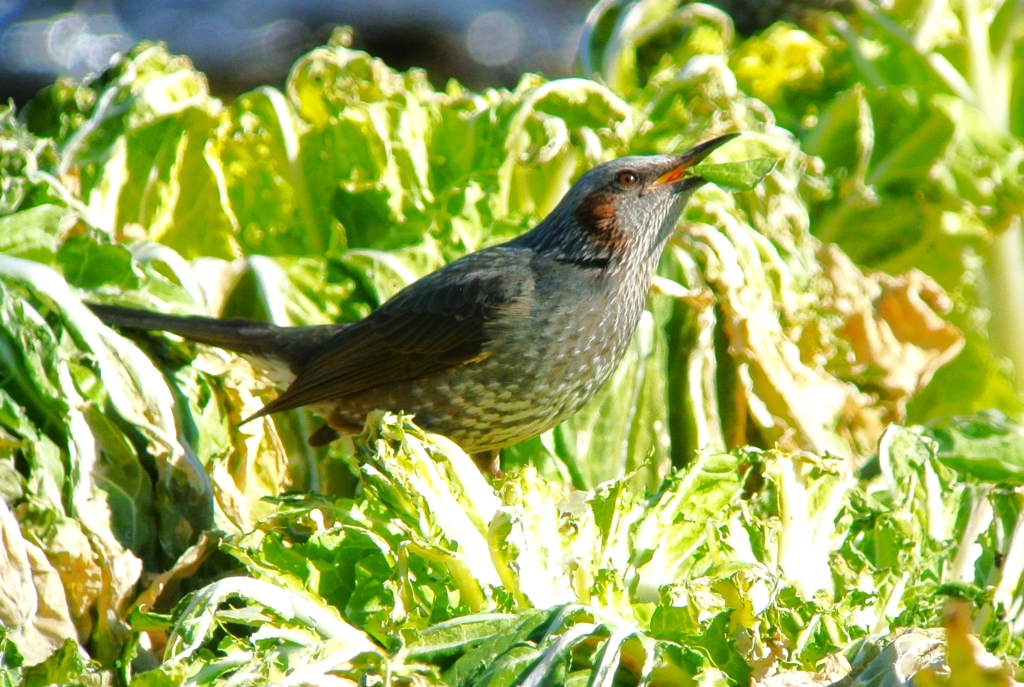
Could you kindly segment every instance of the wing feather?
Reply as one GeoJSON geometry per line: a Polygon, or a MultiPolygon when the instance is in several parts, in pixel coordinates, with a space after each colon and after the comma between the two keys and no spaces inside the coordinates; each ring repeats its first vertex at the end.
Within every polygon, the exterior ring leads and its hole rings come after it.
{"type": "Polygon", "coordinates": [[[527,256],[508,248],[500,247],[472,254],[410,285],[363,320],[348,326],[322,345],[323,352],[303,367],[290,387],[253,417],[339,398],[380,386],[419,378],[478,359],[490,341],[498,320],[503,316],[523,317],[528,313],[533,282],[527,256]]]}

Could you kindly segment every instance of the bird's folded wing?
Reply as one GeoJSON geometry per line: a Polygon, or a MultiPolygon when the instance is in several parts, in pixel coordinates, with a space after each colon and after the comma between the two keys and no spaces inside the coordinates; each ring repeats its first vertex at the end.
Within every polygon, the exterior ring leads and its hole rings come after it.
{"type": "Polygon", "coordinates": [[[434,273],[408,287],[366,318],[345,328],[323,344],[324,353],[314,358],[301,371],[288,389],[253,417],[334,399],[383,385],[420,378],[445,369],[483,359],[489,331],[493,331],[495,321],[501,318],[508,327],[529,309],[532,280],[524,268],[475,270],[472,263],[459,265],[459,269],[434,273]]]}

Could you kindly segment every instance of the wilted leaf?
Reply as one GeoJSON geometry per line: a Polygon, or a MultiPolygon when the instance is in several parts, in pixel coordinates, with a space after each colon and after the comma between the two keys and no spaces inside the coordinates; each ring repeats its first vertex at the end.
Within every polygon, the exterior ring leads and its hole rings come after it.
{"type": "Polygon", "coordinates": [[[948,677],[946,666],[937,667],[933,665],[925,667],[915,678],[914,682],[922,687],[1014,687],[1020,683],[1015,681],[1012,667],[986,651],[977,638],[970,634],[970,620],[971,610],[968,604],[958,603],[951,605],[945,622],[946,656],[945,662],[948,666],[948,677]]]}
{"type": "Polygon", "coordinates": [[[894,406],[893,420],[903,420],[903,407],[911,396],[928,384],[937,370],[958,355],[964,346],[964,337],[955,326],[942,318],[952,309],[952,302],[935,282],[921,272],[911,271],[897,277],[879,274],[868,277],[855,268],[846,256],[833,246],[822,247],[819,254],[832,285],[832,305],[846,321],[841,335],[849,344],[856,359],[854,375],[863,376],[862,388],[876,387],[883,392],[885,400],[894,406]]]}
{"type": "MultiPolygon", "coordinates": [[[[9,636],[29,664],[35,664],[46,658],[69,637],[75,636],[76,630],[71,620],[62,582],[57,570],[47,561],[45,554],[39,547],[23,538],[18,521],[4,503],[0,502],[0,527],[5,545],[0,553],[0,569],[4,582],[0,595],[0,621],[11,632],[9,636]]],[[[76,651],[78,646],[72,642],[76,651]]]]}

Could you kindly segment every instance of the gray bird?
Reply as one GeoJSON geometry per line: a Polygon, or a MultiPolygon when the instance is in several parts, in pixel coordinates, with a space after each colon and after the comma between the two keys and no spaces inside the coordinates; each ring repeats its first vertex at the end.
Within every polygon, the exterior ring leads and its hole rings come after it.
{"type": "Polygon", "coordinates": [[[295,377],[282,393],[249,419],[307,405],[328,421],[309,442],[319,446],[342,434],[359,433],[370,410],[379,409],[410,412],[423,428],[446,435],[472,454],[482,468],[496,474],[498,450],[541,434],[573,414],[595,394],[621,361],[641,317],[647,292],[661,254],[693,192],[707,182],[689,169],[738,134],[729,134],[707,141],[682,154],[623,157],[598,166],[583,175],[548,216],[530,231],[510,241],[465,256],[407,286],[364,319],[351,324],[293,327],[193,316],[174,316],[106,305],[90,306],[105,323],[121,328],[168,331],[196,341],[255,356],[290,371],[295,377]]]}

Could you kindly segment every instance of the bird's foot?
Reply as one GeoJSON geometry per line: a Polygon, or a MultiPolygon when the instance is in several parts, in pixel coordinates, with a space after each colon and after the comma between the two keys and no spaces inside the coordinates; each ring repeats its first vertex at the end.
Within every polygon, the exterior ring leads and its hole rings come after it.
{"type": "Polygon", "coordinates": [[[340,433],[335,429],[329,425],[325,424],[317,429],[308,439],[308,444],[312,447],[317,447],[326,445],[341,437],[340,433]]]}
{"type": "Polygon", "coordinates": [[[504,476],[503,472],[500,465],[500,450],[492,450],[490,451],[483,451],[471,454],[472,458],[480,470],[484,475],[496,478],[500,478],[504,476]]]}

